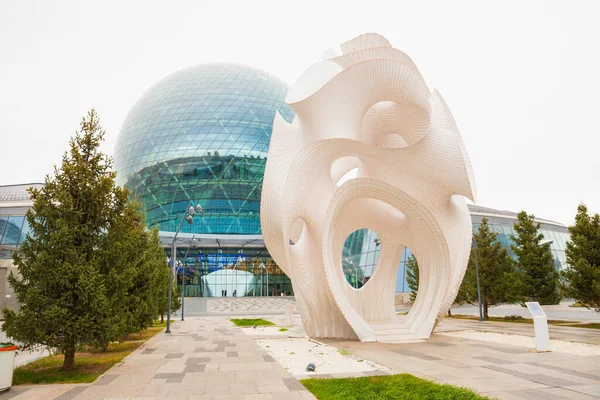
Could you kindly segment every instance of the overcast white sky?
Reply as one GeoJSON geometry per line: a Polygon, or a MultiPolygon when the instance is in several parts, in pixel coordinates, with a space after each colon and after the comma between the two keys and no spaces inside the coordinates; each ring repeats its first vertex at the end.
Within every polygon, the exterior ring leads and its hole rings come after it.
{"type": "Polygon", "coordinates": [[[294,1],[80,1],[0,1],[0,184],[39,182],[58,163],[82,116],[93,106],[97,109],[106,132],[105,151],[112,155],[118,132],[127,112],[146,89],[171,72],[196,64],[219,61],[241,62],[269,71],[290,84],[327,49],[364,32],[379,32],[415,61],[430,88],[438,88],[451,108],[474,165],[480,205],[516,211],[523,209],[540,217],[571,223],[578,203],[583,200],[593,212],[600,212],[600,2],[596,1],[450,1],[294,1]]]}

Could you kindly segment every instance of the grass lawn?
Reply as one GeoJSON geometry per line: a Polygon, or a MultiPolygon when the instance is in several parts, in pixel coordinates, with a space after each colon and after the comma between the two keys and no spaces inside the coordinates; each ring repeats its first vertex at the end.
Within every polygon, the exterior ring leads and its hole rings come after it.
{"type": "Polygon", "coordinates": [[[367,399],[371,400],[382,399],[392,399],[415,400],[419,399],[444,400],[481,400],[489,398],[477,394],[472,390],[444,384],[438,384],[406,374],[390,375],[354,378],[328,379],[304,379],[300,382],[320,400],[350,400],[367,399]]]}
{"type": "Polygon", "coordinates": [[[13,377],[13,385],[60,383],[86,383],[95,381],[98,377],[157,333],[163,330],[167,323],[156,322],[153,326],[139,333],[129,335],[128,339],[122,342],[116,342],[109,345],[107,351],[92,349],[87,349],[77,352],[75,358],[75,370],[68,372],[61,371],[64,355],[54,355],[45,357],[15,369],[13,377]]]}
{"type": "Polygon", "coordinates": [[[583,328],[594,329],[600,329],[600,323],[597,323],[594,322],[590,323],[583,323],[569,324],[564,326],[573,327],[583,328]]]}
{"type": "Polygon", "coordinates": [[[244,327],[256,325],[259,326],[271,326],[275,325],[275,324],[267,320],[261,318],[259,319],[231,319],[231,323],[232,321],[236,326],[240,326],[244,327]]]}
{"type": "MultiPolygon", "coordinates": [[[[533,319],[514,315],[512,316],[500,317],[496,317],[490,316],[488,321],[493,322],[507,322],[518,323],[533,324],[533,319]]],[[[577,321],[557,320],[547,320],[547,323],[553,325],[562,325],[577,324],[577,321]]],[[[453,314],[451,318],[458,319],[479,320],[479,316],[458,314],[453,314]]]]}

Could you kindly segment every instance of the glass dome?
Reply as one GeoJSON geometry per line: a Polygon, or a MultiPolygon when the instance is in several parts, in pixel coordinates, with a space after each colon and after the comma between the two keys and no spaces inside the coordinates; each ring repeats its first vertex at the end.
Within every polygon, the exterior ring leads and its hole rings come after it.
{"type": "Polygon", "coordinates": [[[181,232],[213,234],[260,234],[260,202],[262,182],[273,122],[276,112],[289,122],[293,119],[293,111],[283,102],[289,86],[268,73],[244,65],[218,63],[201,65],[179,71],[167,77],[148,90],[134,106],[126,117],[116,144],[115,161],[118,184],[127,186],[145,205],[147,221],[150,227],[158,226],[161,231],[175,231],[187,205],[200,203],[203,209],[202,216],[195,215],[193,224],[183,224],[181,232]]]}

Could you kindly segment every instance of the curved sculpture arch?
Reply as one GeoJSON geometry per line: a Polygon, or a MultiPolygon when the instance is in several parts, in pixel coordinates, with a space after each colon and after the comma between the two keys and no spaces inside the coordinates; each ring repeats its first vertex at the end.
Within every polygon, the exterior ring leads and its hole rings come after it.
{"type": "Polygon", "coordinates": [[[429,90],[412,60],[404,53],[393,48],[385,38],[376,34],[365,34],[341,45],[342,55],[334,55],[310,67],[289,90],[286,101],[297,113],[291,124],[276,115],[264,177],[261,204],[261,221],[264,240],[272,257],[291,279],[304,327],[310,337],[358,339],[364,341],[398,342],[426,339],[454,301],[468,262],[472,232],[471,221],[464,197],[475,200],[475,181],[469,158],[451,113],[438,92],[429,90]],[[376,272],[364,288],[357,290],[345,284],[341,262],[343,242],[352,231],[367,228],[377,231],[382,243],[382,250],[376,272]],[[418,258],[420,279],[418,296],[409,314],[401,319],[395,315],[394,302],[396,275],[404,246],[409,247],[418,258]],[[354,169],[357,176],[344,182],[342,177],[354,169]]]}

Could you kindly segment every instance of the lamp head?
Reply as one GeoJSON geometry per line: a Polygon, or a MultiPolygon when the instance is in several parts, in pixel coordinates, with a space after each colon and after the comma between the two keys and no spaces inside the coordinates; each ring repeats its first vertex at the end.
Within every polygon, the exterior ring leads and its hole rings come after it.
{"type": "Polygon", "coordinates": [[[195,210],[194,207],[190,206],[188,209],[188,214],[192,216],[195,214],[195,210]]]}
{"type": "Polygon", "coordinates": [[[203,212],[202,208],[200,204],[197,204],[196,207],[196,209],[195,209],[198,214],[199,212],[199,214],[203,212]]]}
{"type": "Polygon", "coordinates": [[[193,217],[192,215],[188,215],[187,220],[189,224],[192,224],[193,222],[193,217]]]}

